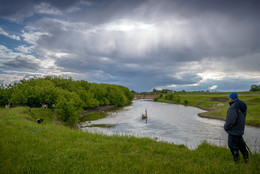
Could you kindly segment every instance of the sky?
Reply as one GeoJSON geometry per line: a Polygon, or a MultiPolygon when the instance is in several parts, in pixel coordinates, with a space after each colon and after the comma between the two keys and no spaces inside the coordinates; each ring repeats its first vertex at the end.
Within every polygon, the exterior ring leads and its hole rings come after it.
{"type": "Polygon", "coordinates": [[[0,84],[10,84],[20,80],[47,76],[71,77],[75,80],[84,80],[95,83],[104,83],[122,85],[139,92],[155,89],[165,89],[195,91],[248,91],[253,84],[260,85],[260,0],[254,0],[124,0],[6,0],[0,0],[0,84]]]}

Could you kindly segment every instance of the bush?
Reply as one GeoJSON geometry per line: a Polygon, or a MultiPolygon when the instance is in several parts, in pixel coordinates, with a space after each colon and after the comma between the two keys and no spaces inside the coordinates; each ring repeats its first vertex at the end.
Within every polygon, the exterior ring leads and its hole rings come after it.
{"type": "Polygon", "coordinates": [[[260,91],[260,85],[252,85],[250,91],[260,91]]]}
{"type": "Polygon", "coordinates": [[[176,94],[171,93],[166,95],[165,94],[165,99],[168,100],[173,101],[178,103],[179,101],[180,103],[180,96],[176,94]]]}

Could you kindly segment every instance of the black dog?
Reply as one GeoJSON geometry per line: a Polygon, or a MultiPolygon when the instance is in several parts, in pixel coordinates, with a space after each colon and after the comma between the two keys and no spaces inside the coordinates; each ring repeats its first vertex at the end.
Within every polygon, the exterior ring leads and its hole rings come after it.
{"type": "Polygon", "coordinates": [[[37,122],[39,124],[41,124],[42,123],[44,119],[37,119],[36,123],[37,122]]]}

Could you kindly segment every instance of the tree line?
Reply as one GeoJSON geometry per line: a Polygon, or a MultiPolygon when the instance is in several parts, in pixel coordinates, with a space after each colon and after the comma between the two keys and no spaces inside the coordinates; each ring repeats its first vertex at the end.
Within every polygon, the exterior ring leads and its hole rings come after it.
{"type": "Polygon", "coordinates": [[[86,81],[75,81],[70,78],[66,78],[54,77],[46,76],[48,77],[26,80],[22,80],[18,83],[11,85],[6,86],[0,85],[0,105],[4,106],[7,102],[11,102],[15,105],[19,105],[33,107],[40,107],[43,103],[49,106],[54,106],[61,120],[67,124],[71,126],[75,124],[78,120],[78,118],[82,110],[107,105],[114,105],[121,106],[126,104],[132,101],[134,97],[134,93],[131,93],[129,89],[123,86],[118,85],[104,84],[90,83],[86,81]]]}
{"type": "Polygon", "coordinates": [[[250,91],[260,91],[260,85],[252,85],[250,91]]]}

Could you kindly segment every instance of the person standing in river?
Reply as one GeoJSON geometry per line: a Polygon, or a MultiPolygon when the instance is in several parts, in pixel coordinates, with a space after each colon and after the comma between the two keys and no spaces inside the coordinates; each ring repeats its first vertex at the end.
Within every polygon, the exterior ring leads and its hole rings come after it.
{"type": "Polygon", "coordinates": [[[227,109],[226,121],[224,125],[224,129],[228,134],[228,146],[232,154],[234,159],[234,163],[239,163],[239,150],[242,154],[245,162],[247,162],[248,158],[248,152],[246,149],[246,145],[244,141],[242,135],[243,137],[245,126],[245,121],[246,117],[247,105],[242,101],[238,99],[238,94],[234,92],[230,93],[229,97],[230,103],[229,101],[230,106],[228,110],[227,109]]]}

